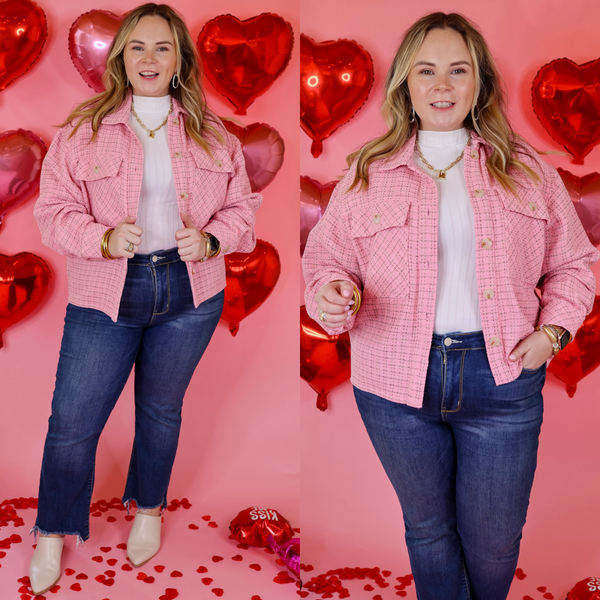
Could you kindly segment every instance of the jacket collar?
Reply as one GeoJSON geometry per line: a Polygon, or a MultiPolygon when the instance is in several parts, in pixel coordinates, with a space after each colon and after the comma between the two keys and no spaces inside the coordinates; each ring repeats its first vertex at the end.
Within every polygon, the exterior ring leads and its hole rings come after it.
{"type": "MultiPolygon", "coordinates": [[[[407,166],[412,168],[415,166],[413,160],[413,155],[415,151],[416,131],[403,147],[395,154],[383,162],[379,168],[384,171],[395,169],[401,166],[407,166]]],[[[476,148],[480,145],[488,145],[476,132],[471,131],[470,147],[476,148]]]]}
{"type": "MultiPolygon", "coordinates": [[[[131,110],[132,96],[130,91],[122,104],[114,111],[103,118],[102,124],[107,124],[128,123],[131,110]]],[[[172,115],[174,116],[180,113],[188,114],[176,98],[172,98],[173,102],[173,110],[172,115]]]]}

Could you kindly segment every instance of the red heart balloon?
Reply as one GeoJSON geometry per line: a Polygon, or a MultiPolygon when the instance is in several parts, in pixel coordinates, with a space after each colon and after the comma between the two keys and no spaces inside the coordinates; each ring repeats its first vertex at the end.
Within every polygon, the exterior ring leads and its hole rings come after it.
{"type": "Polygon", "coordinates": [[[332,193],[338,181],[333,181],[323,184],[307,176],[300,176],[300,251],[302,257],[307,239],[310,232],[323,215],[327,207],[332,193]]]}
{"type": "Polygon", "coordinates": [[[8,131],[0,134],[0,227],[7,212],[20,204],[39,191],[40,174],[43,160],[47,150],[43,140],[32,132],[27,130],[19,129],[15,131],[8,131]]]}
{"type": "Polygon", "coordinates": [[[32,253],[24,252],[11,257],[0,254],[0,349],[3,345],[2,336],[6,329],[23,319],[34,311],[39,305],[47,293],[51,272],[44,260],[32,253]]]}
{"type": "Polygon", "coordinates": [[[285,69],[290,61],[293,45],[293,30],[289,23],[277,15],[269,13],[264,13],[255,17],[242,21],[231,15],[220,15],[205,24],[198,37],[197,46],[201,56],[206,76],[218,92],[227,97],[236,108],[235,114],[245,115],[247,109],[258,97],[266,92],[285,69]]]}
{"type": "Polygon", "coordinates": [[[322,153],[324,140],[352,118],[365,102],[373,85],[374,75],[373,64],[370,54],[357,42],[345,39],[316,43],[312,38],[301,34],[301,81],[300,88],[301,110],[301,124],[303,129],[313,140],[310,153],[316,158],[322,153]]]}
{"type": "Polygon", "coordinates": [[[577,583],[569,592],[565,600],[600,600],[600,577],[589,577],[577,583]]]}
{"type": "Polygon", "coordinates": [[[334,387],[350,379],[350,340],[349,335],[346,331],[340,335],[328,335],[308,314],[304,305],[300,307],[300,375],[317,393],[317,408],[323,412],[328,408],[327,395],[334,387]]]}
{"type": "Polygon", "coordinates": [[[47,37],[47,25],[45,13],[33,0],[3,0],[0,4],[0,90],[4,90],[8,84],[25,73],[39,57],[47,37]]]}
{"type": "Polygon", "coordinates": [[[240,321],[255,311],[270,295],[280,276],[281,266],[278,252],[270,243],[258,239],[255,249],[250,253],[231,253],[225,257],[227,283],[225,290],[224,308],[221,318],[229,323],[229,328],[233,336],[237,334],[240,321]]]}
{"type": "Polygon", "coordinates": [[[573,341],[566,346],[550,363],[548,371],[566,384],[566,389],[569,397],[573,397],[576,391],[578,382],[597,368],[600,364],[600,296],[596,296],[592,311],[586,318],[582,326],[578,331],[573,341]]]}
{"type": "Polygon", "coordinates": [[[75,66],[85,81],[95,92],[99,93],[105,90],[101,79],[106,69],[106,62],[110,46],[120,26],[123,19],[126,15],[118,16],[109,11],[101,10],[93,10],[81,15],[72,25],[69,32],[69,52],[75,66]]]}
{"type": "Polygon", "coordinates": [[[246,127],[238,125],[232,121],[224,120],[224,124],[227,130],[238,138],[241,143],[245,161],[245,166],[251,185],[252,192],[259,192],[269,185],[276,175],[283,163],[285,147],[282,139],[275,129],[266,124],[254,123],[246,127]]]}
{"type": "Polygon", "coordinates": [[[579,65],[568,59],[564,58],[552,61],[541,68],[534,79],[532,89],[533,108],[536,115],[551,137],[567,149],[573,156],[574,164],[583,164],[583,159],[600,140],[600,59],[579,65]]]}
{"type": "Polygon", "coordinates": [[[268,545],[268,537],[273,536],[274,540],[280,544],[294,537],[294,532],[289,521],[277,511],[273,509],[252,506],[240,512],[230,523],[229,528],[232,536],[241,543],[259,547],[264,547],[268,545]]]}
{"type": "Polygon", "coordinates": [[[558,168],[558,171],[573,201],[579,217],[591,243],[596,246],[600,245],[600,174],[596,172],[586,175],[580,178],[565,170],[558,168]]]}

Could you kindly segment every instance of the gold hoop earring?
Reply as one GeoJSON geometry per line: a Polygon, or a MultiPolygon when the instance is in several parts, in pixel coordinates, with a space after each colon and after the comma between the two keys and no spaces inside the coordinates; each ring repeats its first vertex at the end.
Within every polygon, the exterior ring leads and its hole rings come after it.
{"type": "Polygon", "coordinates": [[[414,107],[411,107],[411,116],[409,119],[409,123],[414,123],[415,121],[415,112],[414,107]]]}
{"type": "Polygon", "coordinates": [[[173,76],[171,84],[173,88],[174,89],[176,89],[178,86],[179,88],[179,77],[177,73],[176,72],[173,76]],[[175,82],[176,80],[176,84],[175,82]]]}

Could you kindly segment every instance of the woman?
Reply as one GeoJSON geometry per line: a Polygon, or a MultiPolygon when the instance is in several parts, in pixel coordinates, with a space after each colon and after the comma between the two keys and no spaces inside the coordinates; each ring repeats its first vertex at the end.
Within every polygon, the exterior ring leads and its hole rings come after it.
{"type": "Polygon", "coordinates": [[[352,380],[358,407],[374,446],[401,502],[413,575],[419,600],[506,599],[515,570],[535,467],[542,412],[542,396],[547,360],[569,341],[593,306],[595,283],[590,267],[600,255],[590,244],[557,173],[509,128],[498,73],[485,41],[474,25],[461,15],[436,13],[423,17],[406,32],[387,76],[383,111],[390,130],[349,156],[350,171],[337,187],[324,216],[311,233],[304,254],[307,311],[332,335],[349,329],[352,343],[352,380]],[[542,276],[541,295],[535,293],[542,276]]]}
{"type": "Polygon", "coordinates": [[[167,5],[146,4],[131,11],[123,21],[109,51],[105,81],[106,91],[83,103],[71,113],[54,139],[43,166],[40,197],[34,210],[46,245],[67,256],[70,297],[42,466],[37,523],[33,530],[40,535],[30,566],[31,587],[37,595],[49,589],[59,580],[63,535],[76,535],[80,542],[89,537],[89,509],[93,485],[95,453],[99,436],[135,364],[136,415],[135,438],[123,503],[136,502],[137,510],[128,542],[128,556],[134,567],[145,563],[159,550],[161,517],[179,435],[182,399],[195,369],[218,323],[223,305],[225,281],[224,255],[233,251],[250,252],[255,245],[254,214],[262,198],[251,192],[240,144],[207,109],[201,87],[199,60],[191,37],[181,17],[167,5]]]}

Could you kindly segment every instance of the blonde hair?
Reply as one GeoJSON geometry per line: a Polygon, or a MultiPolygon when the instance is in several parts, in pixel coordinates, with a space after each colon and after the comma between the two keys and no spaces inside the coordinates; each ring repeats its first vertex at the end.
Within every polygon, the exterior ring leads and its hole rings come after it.
{"type": "Polygon", "coordinates": [[[165,4],[147,3],[136,8],[127,14],[115,36],[109,50],[106,70],[103,76],[104,91],[92,97],[75,107],[64,122],[60,126],[64,126],[78,119],[69,137],[73,136],[82,124],[89,121],[93,132],[89,142],[93,142],[104,117],[118,109],[127,98],[129,89],[123,57],[123,53],[128,39],[141,18],[148,16],[159,16],[167,21],[173,35],[177,57],[176,71],[179,84],[177,88],[170,87],[169,94],[182,104],[187,113],[185,127],[187,135],[194,140],[210,155],[211,147],[208,138],[212,138],[220,143],[224,143],[224,139],[219,130],[210,124],[219,122],[207,109],[207,105],[201,83],[202,71],[200,59],[191,36],[181,16],[172,8],[165,4]]]}
{"type": "Polygon", "coordinates": [[[427,34],[434,29],[452,29],[463,37],[472,59],[475,78],[475,90],[472,107],[464,122],[464,126],[470,131],[474,131],[495,149],[487,161],[487,168],[490,174],[504,189],[517,195],[517,184],[514,178],[514,168],[523,172],[536,184],[541,180],[536,172],[516,157],[520,153],[534,158],[519,136],[511,129],[506,114],[506,104],[500,75],[485,40],[474,24],[460,14],[436,12],[423,17],[407,30],[386,77],[385,86],[385,97],[382,108],[382,114],[389,129],[384,135],[366,143],[361,149],[347,156],[348,167],[358,157],[356,173],[351,189],[360,183],[360,188],[368,186],[368,166],[375,160],[388,158],[404,146],[418,128],[417,118],[411,119],[412,105],[407,80],[410,70],[427,34]]]}

